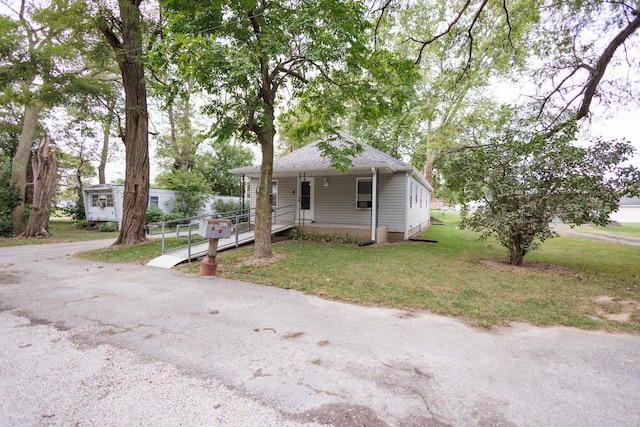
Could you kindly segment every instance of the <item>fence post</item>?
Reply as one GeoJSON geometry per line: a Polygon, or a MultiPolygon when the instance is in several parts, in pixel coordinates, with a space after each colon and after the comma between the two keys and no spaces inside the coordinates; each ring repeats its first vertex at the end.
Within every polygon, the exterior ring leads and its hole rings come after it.
{"type": "Polygon", "coordinates": [[[162,225],[162,254],[166,253],[165,252],[165,223],[163,220],[162,225]]]}

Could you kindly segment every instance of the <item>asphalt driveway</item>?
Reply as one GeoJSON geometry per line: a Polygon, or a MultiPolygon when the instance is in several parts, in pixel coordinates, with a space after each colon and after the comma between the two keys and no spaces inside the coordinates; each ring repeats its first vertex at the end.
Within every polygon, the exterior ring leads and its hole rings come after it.
{"type": "Polygon", "coordinates": [[[72,258],[71,253],[107,245],[105,241],[0,248],[0,425],[297,425],[315,423],[351,426],[472,426],[640,426],[640,336],[583,331],[569,328],[540,328],[519,324],[489,332],[472,328],[458,320],[424,313],[374,307],[363,307],[325,300],[293,291],[210,277],[187,276],[179,272],[144,266],[98,263],[72,258]]]}

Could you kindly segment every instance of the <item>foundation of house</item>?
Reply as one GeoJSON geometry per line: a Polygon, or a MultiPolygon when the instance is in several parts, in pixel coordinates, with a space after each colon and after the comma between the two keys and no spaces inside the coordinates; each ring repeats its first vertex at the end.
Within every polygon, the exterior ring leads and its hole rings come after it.
{"type": "MultiPolygon", "coordinates": [[[[345,239],[354,238],[360,242],[371,241],[371,228],[367,226],[331,224],[306,223],[306,224],[296,226],[297,232],[303,235],[316,236],[325,236],[341,238],[345,239]]],[[[376,243],[385,243],[389,241],[389,234],[387,226],[379,226],[376,230],[376,243]]]]}

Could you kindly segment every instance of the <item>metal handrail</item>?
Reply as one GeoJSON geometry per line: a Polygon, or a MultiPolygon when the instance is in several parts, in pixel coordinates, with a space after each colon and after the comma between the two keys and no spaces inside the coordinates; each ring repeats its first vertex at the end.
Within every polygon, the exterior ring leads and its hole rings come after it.
{"type": "MultiPolygon", "coordinates": [[[[240,242],[240,224],[247,224],[247,229],[242,232],[251,231],[251,218],[255,216],[255,208],[222,212],[216,212],[212,214],[208,214],[161,222],[148,225],[150,233],[153,228],[160,227],[162,238],[162,254],[168,253],[187,248],[188,263],[191,261],[192,236],[194,228],[199,225],[200,220],[206,218],[226,219],[231,220],[232,225],[235,229],[235,246],[238,247],[240,242]],[[165,241],[167,237],[167,226],[171,226],[171,224],[176,224],[176,237],[185,237],[180,235],[180,225],[187,227],[187,244],[185,245],[167,250],[165,241]]],[[[277,223],[277,219],[286,215],[294,214],[290,223],[295,224],[295,214],[296,204],[273,208],[272,217],[272,225],[277,223]]]]}

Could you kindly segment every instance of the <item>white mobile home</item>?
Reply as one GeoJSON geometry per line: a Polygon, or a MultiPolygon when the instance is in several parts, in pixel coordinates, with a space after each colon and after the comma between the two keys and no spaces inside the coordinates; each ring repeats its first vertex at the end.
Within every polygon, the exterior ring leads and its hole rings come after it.
{"type": "MultiPolygon", "coordinates": [[[[86,218],[88,222],[116,222],[121,223],[122,217],[124,185],[103,184],[99,185],[94,185],[85,187],[83,193],[86,218]]],[[[149,206],[154,206],[160,208],[163,212],[168,213],[171,211],[178,192],[173,190],[154,188],[150,188],[149,206]]]]}
{"type": "MultiPolygon", "coordinates": [[[[432,188],[420,172],[411,166],[363,143],[363,152],[352,159],[352,166],[344,173],[329,166],[329,158],[322,157],[318,141],[274,160],[272,184],[272,205],[276,209],[288,206],[294,206],[290,214],[301,232],[306,233],[341,236],[348,235],[357,237],[361,241],[369,240],[379,242],[405,240],[425,229],[430,220],[430,205],[432,188]]],[[[260,165],[235,169],[231,173],[250,177],[250,191],[251,206],[255,206],[256,191],[260,174],[260,165]]],[[[355,140],[346,134],[326,139],[332,144],[338,146],[355,140]]]]}

